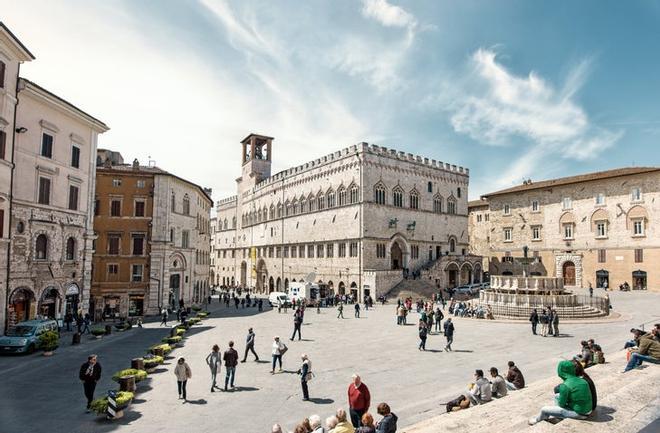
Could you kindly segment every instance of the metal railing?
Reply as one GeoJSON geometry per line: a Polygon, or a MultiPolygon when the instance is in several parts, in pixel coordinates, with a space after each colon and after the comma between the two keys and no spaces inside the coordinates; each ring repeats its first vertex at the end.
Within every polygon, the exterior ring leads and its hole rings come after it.
{"type": "Polygon", "coordinates": [[[560,318],[563,316],[573,317],[588,316],[593,316],[593,310],[597,310],[603,315],[609,315],[610,307],[609,298],[604,297],[594,296],[567,294],[557,295],[507,294],[499,293],[493,296],[484,292],[480,298],[479,303],[484,306],[489,306],[495,317],[505,317],[528,318],[534,308],[540,313],[543,308],[550,307],[557,310],[560,318]]]}

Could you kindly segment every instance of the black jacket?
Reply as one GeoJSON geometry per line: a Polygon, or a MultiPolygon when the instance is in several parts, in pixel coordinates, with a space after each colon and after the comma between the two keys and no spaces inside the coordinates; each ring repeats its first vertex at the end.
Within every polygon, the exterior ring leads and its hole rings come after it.
{"type": "Polygon", "coordinates": [[[390,414],[384,417],[378,424],[376,428],[376,433],[396,433],[398,417],[394,413],[390,413],[390,414]]]}
{"type": "Polygon", "coordinates": [[[539,318],[538,313],[534,312],[532,312],[530,316],[530,317],[529,321],[533,323],[534,324],[538,324],[539,322],[539,318]]]}
{"type": "Polygon", "coordinates": [[[444,325],[444,330],[445,336],[450,337],[448,336],[453,336],[454,331],[454,327],[453,322],[447,321],[444,325]]]}
{"type": "Polygon", "coordinates": [[[86,375],[87,370],[89,366],[89,362],[84,362],[81,366],[79,373],[79,379],[86,382],[96,382],[100,379],[102,370],[101,365],[97,362],[94,366],[91,375],[86,375]]]}

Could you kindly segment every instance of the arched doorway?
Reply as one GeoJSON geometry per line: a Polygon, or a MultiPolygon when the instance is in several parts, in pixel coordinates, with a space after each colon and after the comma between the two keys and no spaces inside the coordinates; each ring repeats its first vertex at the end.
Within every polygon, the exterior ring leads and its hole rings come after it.
{"type": "Polygon", "coordinates": [[[445,270],[445,281],[448,288],[454,288],[458,286],[459,270],[457,264],[452,262],[452,263],[448,264],[445,270]]]}
{"type": "Polygon", "coordinates": [[[352,298],[358,302],[359,302],[358,296],[358,292],[357,285],[355,282],[352,282],[350,286],[350,289],[351,295],[354,297],[352,298]]]}
{"type": "Polygon", "coordinates": [[[481,265],[477,263],[476,265],[475,263],[474,269],[473,282],[476,283],[481,283],[482,281],[482,276],[481,265]]]}
{"type": "Polygon", "coordinates": [[[265,260],[261,259],[257,262],[256,271],[256,290],[262,293],[266,285],[265,282],[266,282],[267,270],[265,260]]]}
{"type": "Polygon", "coordinates": [[[269,293],[274,291],[275,289],[275,285],[274,278],[271,276],[269,279],[268,285],[269,289],[269,293]]]}
{"type": "Polygon", "coordinates": [[[169,288],[170,290],[169,299],[170,309],[176,310],[180,304],[180,293],[181,289],[180,284],[181,275],[178,273],[174,274],[170,274],[169,288]]]}
{"type": "Polygon", "coordinates": [[[285,291],[288,290],[289,286],[289,282],[288,278],[285,278],[284,283],[284,287],[285,291]]]}
{"type": "Polygon", "coordinates": [[[71,283],[67,288],[65,292],[65,303],[64,314],[72,314],[72,315],[76,314],[78,310],[79,298],[79,288],[76,283],[71,283]]]}
{"type": "Polygon", "coordinates": [[[609,272],[606,270],[602,269],[596,271],[596,287],[599,288],[605,288],[609,287],[609,272]]]}
{"type": "Polygon", "coordinates": [[[45,289],[42,294],[39,305],[39,315],[45,318],[53,319],[57,317],[59,312],[60,306],[60,294],[56,287],[50,286],[45,289]]]}
{"type": "Polygon", "coordinates": [[[466,263],[465,263],[461,266],[460,279],[460,284],[462,285],[471,284],[472,280],[472,268],[470,264],[466,263]]]}
{"type": "Polygon", "coordinates": [[[243,261],[240,266],[240,279],[239,284],[245,287],[247,283],[247,262],[243,261]]]}
{"type": "Polygon", "coordinates": [[[279,276],[276,281],[276,291],[282,291],[281,280],[281,279],[279,276]]]}
{"type": "Polygon", "coordinates": [[[392,245],[390,250],[391,262],[391,269],[394,270],[402,269],[403,265],[403,253],[399,244],[396,240],[392,245]]]}
{"type": "Polygon", "coordinates": [[[28,320],[34,317],[36,309],[35,298],[33,292],[27,288],[17,288],[10,296],[7,315],[8,326],[12,326],[22,321],[28,320]]]}
{"type": "Polygon", "coordinates": [[[338,285],[338,294],[343,295],[345,294],[345,285],[343,281],[340,281],[338,285]]]}
{"type": "Polygon", "coordinates": [[[562,274],[564,281],[564,286],[575,286],[576,282],[575,273],[575,264],[571,261],[565,261],[562,266],[562,274]]]}
{"type": "Polygon", "coordinates": [[[647,290],[647,272],[639,269],[632,272],[632,279],[633,283],[632,288],[634,290],[647,290]]]}

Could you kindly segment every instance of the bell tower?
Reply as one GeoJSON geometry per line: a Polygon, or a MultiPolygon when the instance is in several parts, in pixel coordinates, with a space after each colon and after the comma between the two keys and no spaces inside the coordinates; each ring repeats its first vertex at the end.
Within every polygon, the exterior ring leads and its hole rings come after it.
{"type": "Polygon", "coordinates": [[[272,142],[275,138],[262,135],[254,134],[250,134],[241,141],[242,147],[242,181],[254,185],[271,176],[272,152],[272,142]]]}

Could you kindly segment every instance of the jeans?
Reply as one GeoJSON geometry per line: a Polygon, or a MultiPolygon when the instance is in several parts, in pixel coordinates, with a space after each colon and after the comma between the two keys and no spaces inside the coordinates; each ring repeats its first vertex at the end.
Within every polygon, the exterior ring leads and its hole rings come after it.
{"type": "Polygon", "coordinates": [[[298,338],[300,341],[301,337],[301,325],[296,324],[295,326],[294,324],[294,329],[291,339],[292,341],[295,337],[296,333],[298,334],[298,338]]]}
{"type": "Polygon", "coordinates": [[[634,347],[637,345],[635,341],[634,340],[630,340],[625,343],[624,348],[625,349],[629,348],[634,347]]]}
{"type": "Polygon", "coordinates": [[[362,416],[367,411],[363,410],[357,410],[353,408],[349,408],[349,412],[352,425],[356,428],[361,426],[361,420],[362,416]]]}
{"type": "Polygon", "coordinates": [[[217,368],[211,368],[211,373],[212,385],[211,387],[212,389],[216,387],[216,386],[217,368]]]}
{"type": "Polygon", "coordinates": [[[360,316],[360,312],[359,310],[355,310],[355,318],[359,318],[360,316]]]}
{"type": "Polygon", "coordinates": [[[556,323],[552,325],[554,328],[554,336],[557,337],[558,337],[559,332],[558,327],[558,323],[556,323]]]}
{"type": "Polygon", "coordinates": [[[540,413],[536,418],[537,422],[549,419],[551,417],[559,418],[586,419],[586,415],[582,415],[575,412],[571,410],[565,409],[558,406],[543,406],[540,413]]]}
{"type": "Polygon", "coordinates": [[[532,331],[533,335],[536,335],[537,333],[536,331],[537,327],[537,323],[532,322],[532,331]]]}
{"type": "Polygon", "coordinates": [[[235,373],[236,367],[226,367],[225,388],[226,390],[229,382],[232,388],[234,387],[234,383],[235,373]]]}
{"type": "Polygon", "coordinates": [[[450,336],[446,336],[447,341],[446,348],[446,349],[451,350],[451,345],[453,341],[453,335],[448,335],[450,336]]]}
{"type": "Polygon", "coordinates": [[[436,321],[435,324],[435,331],[437,332],[441,332],[442,327],[441,326],[441,321],[436,321]]]}
{"type": "Polygon", "coordinates": [[[185,381],[177,381],[178,388],[178,392],[180,397],[182,396],[185,401],[186,397],[186,388],[187,380],[185,381]]]}
{"type": "Polygon", "coordinates": [[[307,381],[305,380],[301,380],[301,385],[302,387],[303,397],[306,401],[307,400],[309,399],[309,395],[307,381]]]}
{"type": "Polygon", "coordinates": [[[256,362],[257,360],[258,362],[259,358],[254,349],[254,345],[250,345],[246,347],[244,356],[243,361],[244,361],[247,359],[248,351],[250,351],[254,354],[256,362]]]}
{"type": "Polygon", "coordinates": [[[508,390],[518,390],[518,388],[511,382],[505,380],[505,383],[508,390]]]}
{"type": "Polygon", "coordinates": [[[626,372],[641,365],[645,361],[656,364],[660,364],[660,359],[657,359],[651,356],[646,355],[642,355],[634,351],[631,355],[630,359],[625,368],[623,372],[626,372]]]}
{"type": "Polygon", "coordinates": [[[282,356],[281,354],[277,355],[278,354],[273,354],[272,357],[272,371],[276,370],[275,369],[276,361],[279,362],[279,368],[282,369],[282,356]]]}
{"type": "Polygon", "coordinates": [[[96,381],[85,381],[84,383],[83,381],[84,391],[85,396],[87,399],[87,409],[89,409],[94,398],[94,393],[96,385],[96,381]]]}
{"type": "Polygon", "coordinates": [[[425,350],[426,340],[428,338],[424,337],[420,337],[419,349],[425,350]]]}

